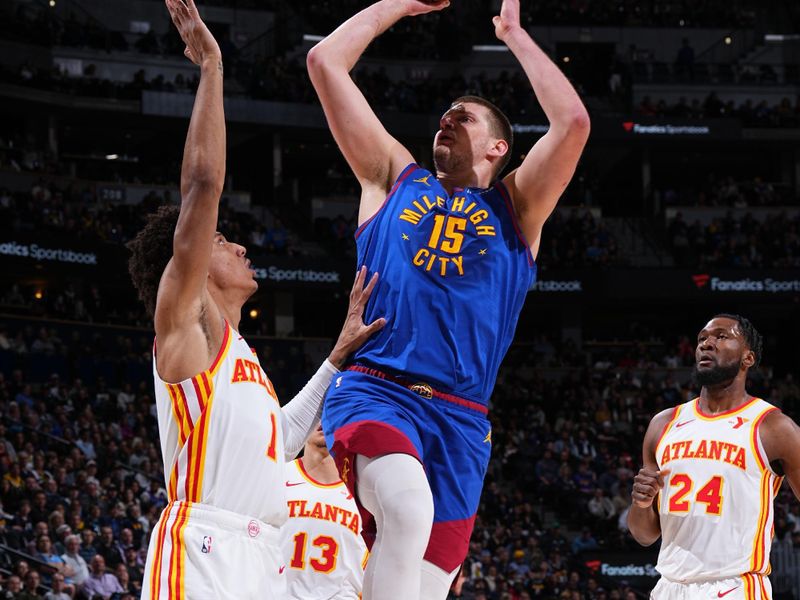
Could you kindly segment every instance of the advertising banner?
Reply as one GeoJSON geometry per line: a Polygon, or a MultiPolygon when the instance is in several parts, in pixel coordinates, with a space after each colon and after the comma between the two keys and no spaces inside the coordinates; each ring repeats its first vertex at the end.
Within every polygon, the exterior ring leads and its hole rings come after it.
{"type": "Polygon", "coordinates": [[[613,551],[593,552],[587,552],[582,554],[582,561],[589,571],[595,575],[600,581],[611,580],[618,584],[624,581],[635,588],[649,591],[654,587],[659,577],[658,573],[655,569],[658,554],[656,550],[643,548],[642,550],[634,552],[617,552],[613,551]]]}
{"type": "MultiPolygon", "coordinates": [[[[594,117],[592,121],[592,138],[601,140],[628,141],[640,140],[653,141],[678,140],[727,140],[742,139],[741,125],[737,119],[681,119],[645,117],[594,117]]],[[[543,135],[550,128],[546,122],[519,122],[511,124],[516,135],[530,135],[536,137],[543,135]]]]}
{"type": "MultiPolygon", "coordinates": [[[[766,302],[800,298],[800,270],[751,270],[640,268],[608,268],[604,269],[541,270],[530,290],[532,302],[550,303],[595,303],[603,301],[648,299],[673,301],[736,300],[766,302]]],[[[109,280],[128,277],[127,270],[128,251],[119,243],[92,242],[49,233],[23,232],[0,233],[0,264],[6,274],[31,273],[32,267],[40,277],[58,276],[68,272],[75,275],[82,273],[88,278],[109,280]]],[[[350,262],[306,257],[290,257],[251,253],[249,257],[262,287],[289,290],[348,290],[353,280],[355,268],[350,262]]]]}

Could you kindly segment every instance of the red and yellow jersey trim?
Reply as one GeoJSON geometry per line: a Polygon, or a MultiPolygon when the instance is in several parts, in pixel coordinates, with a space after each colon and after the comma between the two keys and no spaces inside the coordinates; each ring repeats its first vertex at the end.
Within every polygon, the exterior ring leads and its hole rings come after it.
{"type": "Polygon", "coordinates": [[[168,497],[171,502],[179,499],[178,488],[182,474],[184,482],[183,488],[184,494],[182,499],[191,502],[200,502],[202,498],[202,487],[211,407],[213,403],[215,377],[231,346],[233,336],[231,326],[225,320],[225,330],[220,348],[210,367],[192,378],[174,384],[161,381],[168,391],[171,402],[172,414],[177,427],[179,440],[177,457],[171,471],[168,483],[168,497]],[[185,448],[186,458],[186,473],[180,473],[180,457],[185,448]]]}
{"type": "Polygon", "coordinates": [[[657,461],[660,454],[658,450],[662,442],[674,424],[677,420],[681,411],[681,405],[674,407],[671,417],[664,427],[658,439],[654,448],[655,452],[656,460],[657,461]]]}
{"type": "Polygon", "coordinates": [[[181,502],[179,505],[176,517],[170,532],[172,549],[168,577],[168,600],[184,600],[186,596],[184,583],[186,550],[184,540],[184,531],[188,523],[189,515],[191,508],[190,504],[181,502]]]}
{"type": "Polygon", "coordinates": [[[746,573],[741,576],[744,584],[744,596],[745,600],[770,600],[768,596],[762,575],[758,573],[746,573]]]}
{"type": "Polygon", "coordinates": [[[758,430],[760,425],[766,416],[772,412],[778,410],[775,406],[770,406],[763,411],[754,421],[751,434],[751,449],[756,458],[757,463],[762,471],[769,469],[768,458],[763,456],[758,442],[759,438],[758,430]]]}
{"type": "Polygon", "coordinates": [[[692,405],[695,415],[702,420],[709,421],[714,421],[736,415],[742,412],[748,408],[761,399],[754,397],[739,406],[719,414],[711,415],[704,413],[700,407],[700,397],[694,399],[692,405]]]}
{"type": "Polygon", "coordinates": [[[769,466],[768,459],[762,452],[759,443],[759,426],[767,415],[778,409],[772,405],[762,411],[754,420],[750,437],[751,450],[761,473],[761,478],[759,487],[760,509],[757,523],[757,527],[753,542],[750,568],[753,573],[769,573],[770,566],[767,560],[768,551],[767,546],[768,541],[773,535],[774,527],[770,528],[769,536],[767,536],[767,525],[772,522],[773,501],[782,482],[782,478],[777,476],[769,466]]]}
{"type": "Polygon", "coordinates": [[[297,468],[303,478],[312,485],[319,488],[330,489],[345,485],[344,482],[340,480],[336,482],[327,484],[318,481],[309,474],[305,468],[302,458],[298,458],[296,461],[297,468]]]}

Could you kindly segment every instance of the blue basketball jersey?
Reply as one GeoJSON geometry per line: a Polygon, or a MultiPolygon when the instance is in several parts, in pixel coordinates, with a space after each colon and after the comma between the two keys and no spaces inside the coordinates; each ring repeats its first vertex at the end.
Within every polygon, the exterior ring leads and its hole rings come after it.
{"type": "Polygon", "coordinates": [[[500,364],[512,340],[516,324],[527,293],[535,278],[536,266],[527,243],[519,230],[507,188],[500,182],[487,189],[469,188],[455,190],[451,198],[431,172],[412,163],[401,173],[380,210],[356,231],[358,263],[381,275],[365,312],[365,323],[383,316],[388,324],[355,354],[354,361],[426,382],[440,389],[486,405],[491,395],[500,364]]]}

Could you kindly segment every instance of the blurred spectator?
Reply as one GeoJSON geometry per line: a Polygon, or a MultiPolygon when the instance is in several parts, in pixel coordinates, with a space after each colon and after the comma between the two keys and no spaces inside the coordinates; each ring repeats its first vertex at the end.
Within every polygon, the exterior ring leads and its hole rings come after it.
{"type": "Polygon", "coordinates": [[[65,591],[68,589],[65,585],[65,577],[60,573],[55,573],[52,578],[51,585],[51,590],[44,595],[44,600],[71,600],[72,596],[65,591]]]}
{"type": "Polygon", "coordinates": [[[73,534],[66,537],[66,551],[61,557],[68,569],[66,583],[74,583],[76,587],[81,587],[88,578],[89,574],[87,563],[79,553],[80,543],[80,539],[78,535],[73,534]]]}
{"type": "Polygon", "coordinates": [[[82,589],[84,594],[91,598],[97,596],[105,600],[109,600],[113,594],[120,593],[124,591],[115,575],[106,571],[106,564],[102,555],[99,554],[92,558],[90,565],[90,574],[82,589]]]}

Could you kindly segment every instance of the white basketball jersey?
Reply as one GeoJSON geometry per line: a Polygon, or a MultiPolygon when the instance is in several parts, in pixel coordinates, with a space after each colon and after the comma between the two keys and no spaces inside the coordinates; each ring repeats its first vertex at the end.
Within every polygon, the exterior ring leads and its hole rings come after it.
{"type": "Polygon", "coordinates": [[[254,352],[238,333],[226,322],[222,345],[212,366],[198,375],[176,384],[165,383],[159,376],[154,363],[155,390],[162,454],[170,501],[201,503],[243,515],[254,517],[279,528],[287,518],[284,480],[285,470],[281,411],[273,386],[262,369],[254,352]]]}
{"type": "Polygon", "coordinates": [[[307,474],[300,459],[292,462],[287,468],[286,488],[289,518],[281,530],[281,549],[287,565],[286,573],[288,578],[289,598],[296,600],[356,600],[360,597],[367,554],[366,546],[361,535],[361,520],[355,501],[342,481],[331,484],[323,484],[316,481],[307,474]]]}
{"type": "Polygon", "coordinates": [[[770,546],[773,533],[773,500],[783,479],[771,470],[757,430],[765,415],[777,408],[760,399],[754,398],[738,408],[713,416],[701,413],[699,399],[677,406],[656,447],[656,458],[660,469],[670,469],[658,499],[662,542],[656,569],[667,579],[677,582],[690,582],[737,577],[750,573],[768,575],[770,546]]]}

